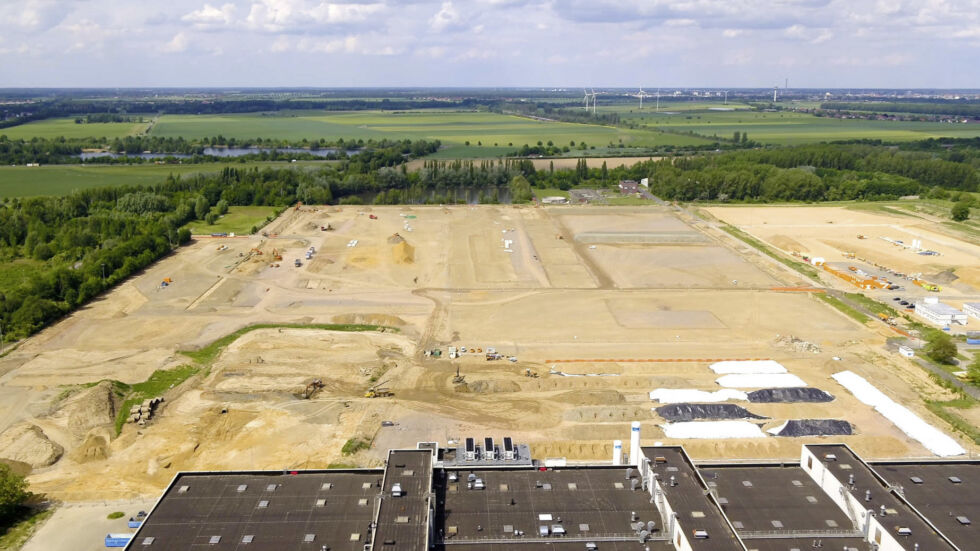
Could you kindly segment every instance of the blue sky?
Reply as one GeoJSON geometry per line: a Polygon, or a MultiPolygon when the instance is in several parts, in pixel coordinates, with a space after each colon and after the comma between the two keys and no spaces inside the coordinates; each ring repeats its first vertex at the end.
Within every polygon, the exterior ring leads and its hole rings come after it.
{"type": "Polygon", "coordinates": [[[674,1],[652,0],[332,0],[0,0],[0,86],[477,86],[770,87],[789,77],[791,87],[980,88],[980,0],[690,0],[674,1]]]}

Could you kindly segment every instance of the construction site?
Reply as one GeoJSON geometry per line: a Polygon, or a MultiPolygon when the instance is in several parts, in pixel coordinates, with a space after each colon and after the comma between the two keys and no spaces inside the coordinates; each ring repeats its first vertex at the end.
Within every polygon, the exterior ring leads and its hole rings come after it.
{"type": "MultiPolygon", "coordinates": [[[[925,401],[954,398],[922,370],[886,349],[888,328],[860,324],[817,299],[814,283],[709,223],[670,207],[492,206],[418,207],[330,207],[306,205],[291,208],[252,237],[201,237],[0,358],[0,456],[28,471],[32,490],[66,502],[158,496],[179,471],[314,469],[381,466],[390,450],[430,441],[453,447],[467,434],[507,434],[528,445],[534,457],[596,462],[612,457],[615,442],[635,421],[643,424],[644,444],[682,445],[694,460],[799,458],[801,445],[833,439],[869,459],[969,457],[979,448],[925,408],[925,401]],[[939,449],[919,422],[949,439],[939,449]]],[[[980,274],[975,246],[960,242],[942,248],[942,257],[914,257],[917,262],[958,263],[956,289],[980,274]]],[[[829,257],[836,244],[805,251],[829,257]]]]}

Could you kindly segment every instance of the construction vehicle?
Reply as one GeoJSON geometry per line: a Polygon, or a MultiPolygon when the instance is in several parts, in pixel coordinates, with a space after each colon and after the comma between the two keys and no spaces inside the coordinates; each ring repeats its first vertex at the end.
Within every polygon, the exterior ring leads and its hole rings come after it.
{"type": "Polygon", "coordinates": [[[308,384],[307,384],[303,392],[303,399],[312,399],[316,393],[324,387],[324,385],[321,379],[314,379],[308,384]]]}
{"type": "MultiPolygon", "coordinates": [[[[272,252],[272,255],[275,261],[282,261],[282,256],[278,249],[274,248],[272,252]]],[[[261,251],[258,253],[261,254],[261,251]]]]}
{"type": "Polygon", "coordinates": [[[301,260],[297,258],[297,259],[294,260],[294,266],[297,267],[301,267],[302,265],[302,264],[301,260]]]}
{"type": "Polygon", "coordinates": [[[320,226],[320,231],[332,231],[333,229],[332,227],[329,223],[325,226],[320,226]]]}
{"type": "Polygon", "coordinates": [[[368,388],[364,395],[365,398],[371,398],[388,397],[393,396],[393,392],[389,388],[381,386],[391,381],[390,379],[374,385],[368,388]]]}
{"type": "Polygon", "coordinates": [[[937,292],[941,291],[941,287],[937,285],[929,283],[923,280],[915,279],[913,283],[931,292],[937,292]]]}
{"type": "Polygon", "coordinates": [[[452,380],[453,384],[463,384],[465,381],[465,376],[460,375],[460,370],[459,366],[457,366],[456,375],[454,376],[452,380]]]}
{"type": "Polygon", "coordinates": [[[864,240],[862,239],[867,239],[867,236],[860,234],[858,234],[857,237],[859,239],[864,240]]]}
{"type": "Polygon", "coordinates": [[[379,217],[373,214],[370,214],[368,219],[377,220],[378,218],[379,217]]]}
{"type": "Polygon", "coordinates": [[[537,378],[540,376],[535,372],[534,372],[529,368],[528,367],[525,371],[525,377],[532,378],[537,378]]]}

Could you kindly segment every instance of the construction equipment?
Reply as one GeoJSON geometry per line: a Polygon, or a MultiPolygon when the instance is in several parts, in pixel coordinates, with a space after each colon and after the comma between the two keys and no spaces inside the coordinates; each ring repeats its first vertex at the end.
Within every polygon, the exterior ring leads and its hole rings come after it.
{"type": "Polygon", "coordinates": [[[461,367],[457,366],[456,375],[454,376],[452,380],[453,384],[461,384],[465,382],[465,376],[460,375],[460,368],[461,367]]]}
{"type": "Polygon", "coordinates": [[[302,266],[302,262],[298,258],[294,260],[294,266],[296,267],[300,267],[302,266]]]}
{"type": "Polygon", "coordinates": [[[393,392],[389,388],[381,386],[391,381],[390,379],[376,384],[368,388],[364,395],[365,398],[371,398],[388,397],[393,396],[393,392]]]}
{"type": "Polygon", "coordinates": [[[532,370],[528,367],[525,371],[525,377],[532,378],[538,378],[539,376],[536,372],[530,371],[532,370]]]}
{"type": "Polygon", "coordinates": [[[324,385],[321,379],[314,379],[308,384],[307,384],[303,392],[303,399],[309,399],[313,398],[316,393],[324,387],[324,385]]]}
{"type": "Polygon", "coordinates": [[[369,215],[369,216],[369,219],[376,220],[379,218],[376,215],[372,214],[369,215]]]}
{"type": "Polygon", "coordinates": [[[332,231],[333,229],[332,227],[329,223],[325,226],[320,226],[320,231],[332,231]]]}

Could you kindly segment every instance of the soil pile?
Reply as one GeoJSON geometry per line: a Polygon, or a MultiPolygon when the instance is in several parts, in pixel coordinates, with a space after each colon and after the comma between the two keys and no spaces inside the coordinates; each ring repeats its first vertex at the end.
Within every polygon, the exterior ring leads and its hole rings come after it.
{"type": "Polygon", "coordinates": [[[828,436],[845,435],[853,435],[853,430],[851,424],[847,421],[832,419],[801,419],[799,420],[789,420],[784,425],[769,430],[770,433],[778,437],[828,436]]]}
{"type": "Polygon", "coordinates": [[[110,455],[106,436],[95,434],[89,434],[81,445],[69,452],[68,457],[74,461],[82,463],[107,459],[110,455]]]}
{"type": "Polygon", "coordinates": [[[711,403],[707,404],[677,403],[656,408],[656,413],[669,422],[682,422],[706,419],[767,419],[765,417],[754,414],[739,406],[732,404],[721,404],[711,403]]]}
{"type": "Polygon", "coordinates": [[[93,387],[85,390],[69,398],[61,409],[60,413],[67,417],[67,427],[78,437],[84,436],[90,429],[100,426],[113,424],[116,414],[116,406],[112,389],[112,384],[108,381],[103,381],[93,387]]]}
{"type": "Polygon", "coordinates": [[[403,237],[396,233],[389,237],[387,241],[391,248],[393,260],[395,263],[402,264],[410,264],[414,263],[415,248],[409,244],[403,237]]]}
{"type": "Polygon", "coordinates": [[[748,401],[756,403],[783,403],[806,402],[829,402],[835,399],[832,395],[822,390],[816,388],[800,387],[793,387],[789,388],[778,388],[762,389],[747,393],[748,401]]]}
{"type": "Polygon", "coordinates": [[[61,458],[64,451],[62,446],[48,439],[40,427],[30,424],[22,424],[12,427],[0,434],[0,457],[29,464],[34,468],[45,467],[53,464],[61,458]]]}
{"type": "Polygon", "coordinates": [[[397,316],[385,314],[358,314],[344,314],[332,316],[331,322],[335,324],[359,324],[389,326],[401,326],[405,325],[405,321],[401,318],[397,316]]]}

